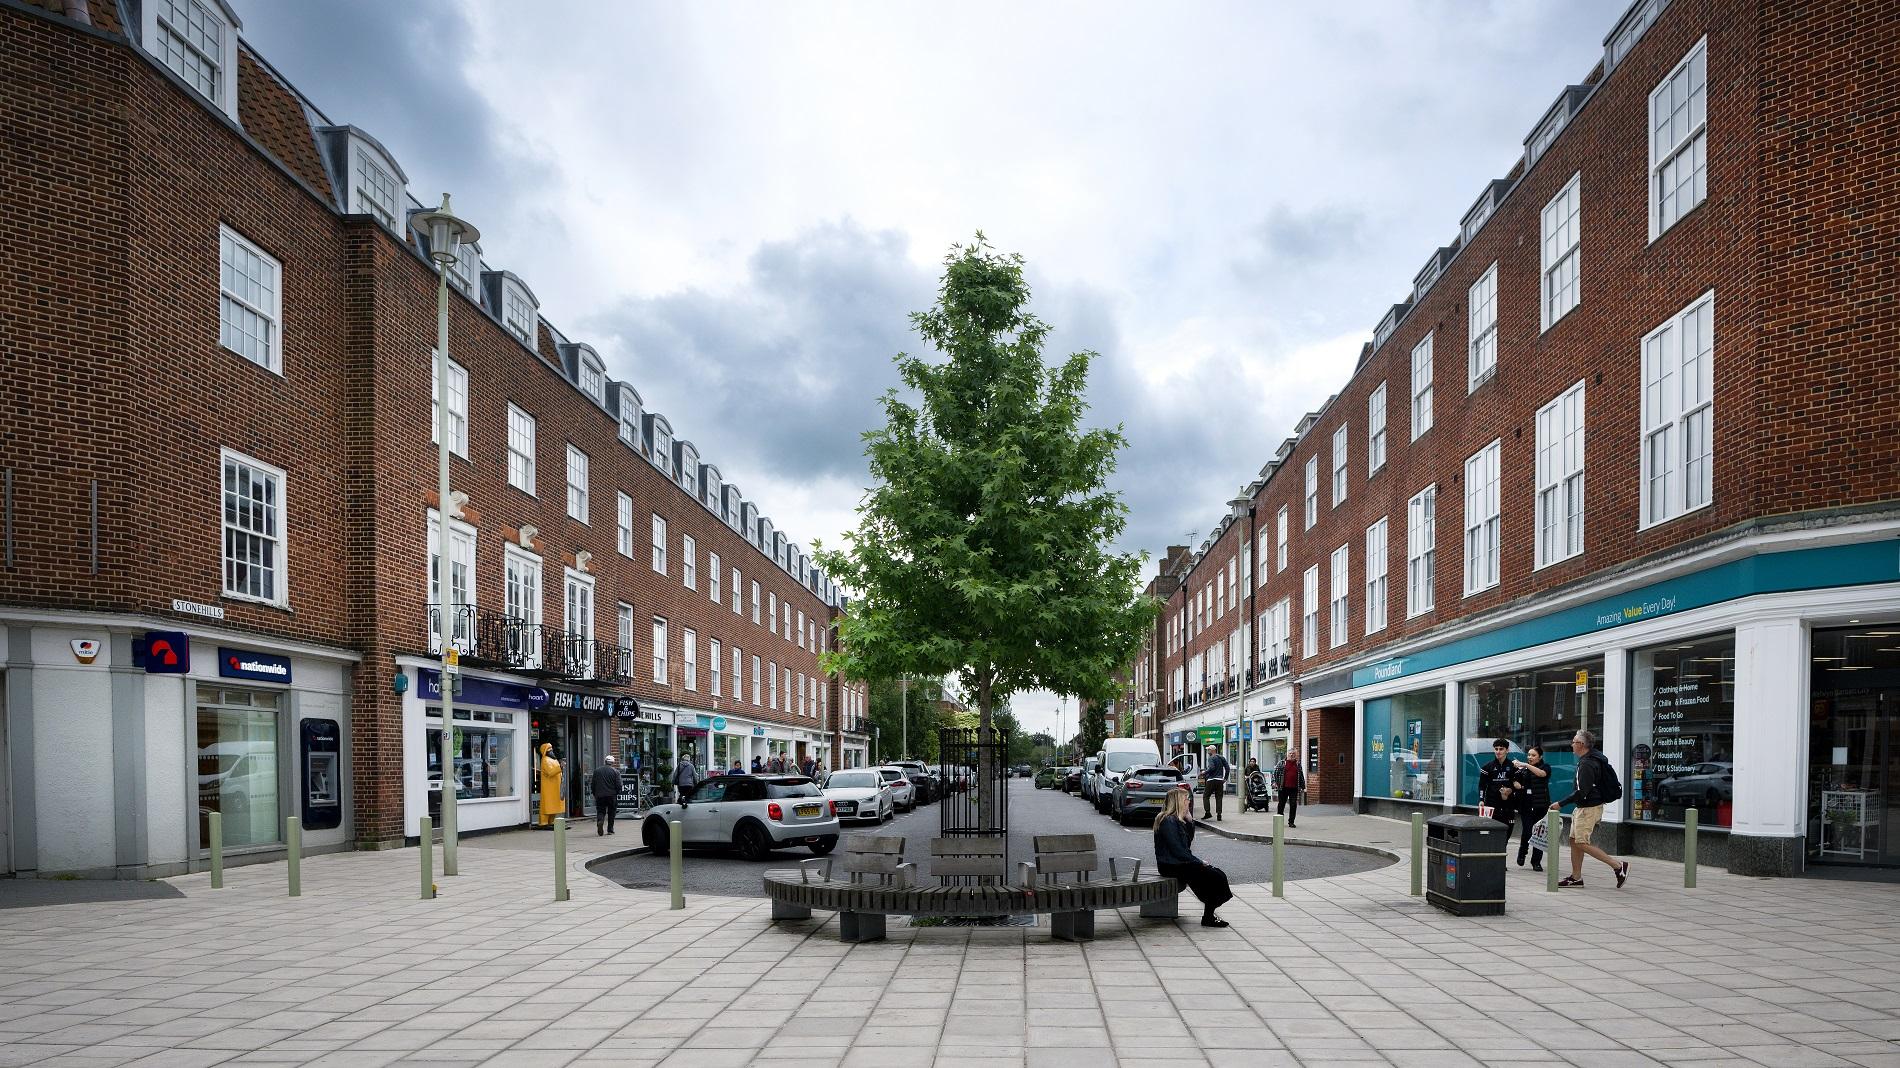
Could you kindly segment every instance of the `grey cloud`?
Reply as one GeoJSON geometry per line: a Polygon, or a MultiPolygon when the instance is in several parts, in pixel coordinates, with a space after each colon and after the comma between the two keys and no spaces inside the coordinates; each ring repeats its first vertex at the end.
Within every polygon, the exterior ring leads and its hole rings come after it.
{"type": "Polygon", "coordinates": [[[1284,204],[1275,204],[1249,230],[1233,268],[1242,278],[1252,282],[1293,283],[1304,273],[1323,264],[1349,261],[1365,247],[1370,224],[1363,209],[1337,205],[1321,205],[1297,210],[1284,204]]]}

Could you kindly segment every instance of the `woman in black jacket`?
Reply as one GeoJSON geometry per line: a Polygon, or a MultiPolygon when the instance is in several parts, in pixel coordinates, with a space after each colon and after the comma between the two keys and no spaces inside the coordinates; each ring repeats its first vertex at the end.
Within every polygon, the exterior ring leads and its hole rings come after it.
{"type": "Polygon", "coordinates": [[[1532,869],[1541,872],[1544,849],[1530,849],[1530,839],[1537,822],[1544,818],[1550,806],[1550,766],[1545,762],[1542,746],[1532,744],[1526,751],[1527,760],[1514,760],[1519,791],[1523,796],[1523,802],[1519,807],[1521,826],[1520,846],[1517,857],[1518,866],[1523,866],[1529,849],[1532,869]]]}
{"type": "Polygon", "coordinates": [[[1191,811],[1192,799],[1187,789],[1170,790],[1154,826],[1154,847],[1158,870],[1162,875],[1179,880],[1203,903],[1204,911],[1201,926],[1223,928],[1230,925],[1216,916],[1215,910],[1233,897],[1225,872],[1196,858],[1191,849],[1195,830],[1191,811]]]}

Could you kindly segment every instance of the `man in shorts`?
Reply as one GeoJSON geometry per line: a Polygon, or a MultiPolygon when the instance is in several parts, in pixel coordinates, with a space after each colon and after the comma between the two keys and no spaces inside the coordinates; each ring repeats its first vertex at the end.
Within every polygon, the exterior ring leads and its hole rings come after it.
{"type": "MultiPolygon", "coordinates": [[[[1582,872],[1583,857],[1587,854],[1611,867],[1618,889],[1623,887],[1629,872],[1629,863],[1617,859],[1592,843],[1591,838],[1600,820],[1605,802],[1606,785],[1615,783],[1615,773],[1606,756],[1596,749],[1594,736],[1590,732],[1579,730],[1573,737],[1571,746],[1578,759],[1574,792],[1549,806],[1553,812],[1565,804],[1574,803],[1570,840],[1571,874],[1559,882],[1560,887],[1584,887],[1582,872]]],[[[1616,797],[1620,797],[1620,788],[1615,788],[1616,797]]]]}

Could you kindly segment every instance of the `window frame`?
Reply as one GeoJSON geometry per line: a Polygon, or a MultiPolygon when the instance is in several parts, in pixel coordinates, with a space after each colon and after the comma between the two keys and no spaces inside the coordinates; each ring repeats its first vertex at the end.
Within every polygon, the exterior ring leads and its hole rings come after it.
{"type": "MultiPolygon", "coordinates": [[[[219,224],[219,344],[221,348],[254,365],[283,376],[283,319],[282,296],[284,275],[281,262],[228,225],[219,224]],[[271,281],[268,306],[263,306],[227,286],[227,268],[236,269],[226,249],[229,245],[270,267],[271,281]],[[265,363],[226,342],[227,322],[225,310],[227,300],[267,323],[269,332],[265,347],[265,363]]],[[[147,4],[155,4],[159,0],[147,0],[147,4]]]]}
{"type": "Polygon", "coordinates": [[[682,628],[682,685],[686,691],[697,692],[697,633],[694,628],[682,628]]]}
{"type": "Polygon", "coordinates": [[[220,521],[219,543],[220,549],[221,597],[278,607],[288,606],[287,500],[288,480],[284,470],[233,449],[221,448],[220,456],[217,504],[220,521]],[[233,464],[249,469],[254,477],[260,473],[273,488],[273,500],[266,505],[271,509],[272,532],[267,535],[229,522],[230,509],[226,498],[229,493],[227,467],[233,464]],[[231,578],[234,561],[230,553],[231,534],[234,530],[245,536],[267,542],[271,548],[271,564],[268,571],[272,595],[265,596],[233,588],[231,578]]]}
{"type": "Polygon", "coordinates": [[[698,560],[697,559],[697,540],[690,534],[682,532],[681,539],[682,563],[682,583],[684,588],[697,591],[698,560]]]}
{"type": "Polygon", "coordinates": [[[511,401],[508,405],[507,480],[509,485],[532,496],[536,496],[536,441],[538,430],[536,418],[511,401]],[[527,450],[521,451],[518,432],[525,426],[527,450]]]}
{"type": "Polygon", "coordinates": [[[1332,493],[1330,507],[1336,508],[1348,499],[1349,487],[1349,444],[1350,440],[1349,423],[1343,421],[1334,431],[1332,437],[1332,474],[1331,485],[1332,493]]]}
{"type": "Polygon", "coordinates": [[[1350,543],[1343,543],[1332,552],[1330,559],[1331,567],[1329,590],[1329,649],[1339,649],[1350,643],[1350,606],[1349,597],[1351,589],[1350,566],[1350,543]]]}
{"type": "Polygon", "coordinates": [[[1318,463],[1319,459],[1316,453],[1306,459],[1305,474],[1304,529],[1309,531],[1316,525],[1318,516],[1318,494],[1319,490],[1318,463]]]}
{"type": "Polygon", "coordinates": [[[567,445],[566,484],[566,513],[568,517],[584,524],[589,524],[590,504],[588,490],[588,484],[590,461],[588,455],[569,441],[567,445]]]}
{"type": "Polygon", "coordinates": [[[1413,348],[1411,354],[1411,425],[1410,440],[1415,442],[1435,426],[1433,387],[1434,331],[1429,331],[1413,348]]]}
{"type": "Polygon", "coordinates": [[[1713,469],[1715,461],[1715,290],[1708,290],[1646,334],[1639,348],[1642,395],[1639,429],[1640,489],[1639,530],[1647,530],[1713,505],[1713,469]],[[1705,351],[1699,345],[1693,358],[1699,396],[1693,405],[1686,404],[1683,397],[1688,369],[1684,357],[1685,324],[1693,315],[1698,326],[1706,315],[1708,343],[1705,351]],[[1704,418],[1708,451],[1699,458],[1703,472],[1698,487],[1702,492],[1700,502],[1691,505],[1690,467],[1698,458],[1689,456],[1688,423],[1698,414],[1704,418]],[[1674,463],[1664,475],[1661,515],[1655,502],[1654,441],[1660,436],[1674,463]],[[1668,359],[1668,373],[1660,383],[1652,381],[1652,356],[1668,359]],[[1665,420],[1657,408],[1672,384],[1676,396],[1665,420]],[[1673,350],[1664,354],[1657,347],[1673,343],[1673,350]]]}
{"type": "Polygon", "coordinates": [[[655,614],[651,619],[651,630],[653,645],[651,657],[652,669],[652,681],[659,685],[669,685],[669,671],[670,654],[667,618],[655,614]]]}
{"type": "Polygon", "coordinates": [[[1538,410],[1535,419],[1534,508],[1535,568],[1543,568],[1581,555],[1584,547],[1585,468],[1586,382],[1580,379],[1538,410]],[[1554,552],[1549,539],[1562,535],[1562,552],[1554,552]],[[1561,514],[1552,516],[1551,507],[1562,504],[1561,514]]]}
{"type": "MultiPolygon", "coordinates": [[[[466,460],[468,456],[469,396],[467,371],[451,357],[448,361],[449,383],[449,400],[448,417],[450,433],[450,453],[466,460]],[[456,405],[458,379],[460,406],[459,412],[456,405]]],[[[440,404],[441,377],[438,370],[439,351],[432,349],[430,363],[431,401],[431,444],[439,447],[441,419],[440,404]]]]}
{"type": "Polygon", "coordinates": [[[1464,469],[1464,596],[1469,597],[1497,587],[1501,580],[1501,438],[1494,440],[1467,458],[1464,469]],[[1483,510],[1473,523],[1473,507],[1483,510]],[[1485,566],[1483,575],[1473,568],[1478,564],[1485,566]]]}
{"type": "Polygon", "coordinates": [[[716,606],[723,607],[722,592],[723,563],[719,553],[709,550],[707,568],[707,588],[709,600],[716,606]]]}
{"type": "Polygon", "coordinates": [[[1467,312],[1468,342],[1468,395],[1496,376],[1498,360],[1497,260],[1493,262],[1468,289],[1467,312]]]}
{"type": "Polygon", "coordinates": [[[1276,574],[1285,571],[1288,565],[1288,550],[1290,519],[1290,507],[1284,504],[1278,508],[1276,520],[1275,565],[1274,570],[1276,574]]]}
{"type": "Polygon", "coordinates": [[[1370,634],[1385,630],[1389,615],[1389,517],[1382,516],[1366,529],[1365,587],[1365,633],[1370,634]]]}
{"type": "Polygon", "coordinates": [[[1318,567],[1316,563],[1308,567],[1303,574],[1302,603],[1302,659],[1313,658],[1319,654],[1319,623],[1320,613],[1318,591],[1318,567]]]}
{"type": "Polygon", "coordinates": [[[1436,498],[1438,486],[1434,483],[1421,490],[1407,501],[1407,581],[1407,619],[1414,618],[1435,610],[1436,554],[1436,498]]]}
{"type": "Polygon", "coordinates": [[[1581,219],[1580,170],[1544,206],[1540,214],[1540,327],[1545,333],[1581,304],[1581,219]],[[1559,309],[1556,304],[1560,296],[1569,300],[1559,309]],[[1568,242],[1559,249],[1555,246],[1568,235],[1568,242]],[[1553,224],[1554,212],[1564,213],[1553,224]]]}
{"type": "MultiPolygon", "coordinates": [[[[1646,138],[1648,158],[1647,193],[1649,224],[1649,239],[1652,244],[1707,200],[1707,149],[1708,133],[1707,96],[1707,36],[1703,35],[1648,94],[1646,113],[1646,138]],[[1672,85],[1679,74],[1686,74],[1692,78],[1698,69],[1702,72],[1699,87],[1692,82],[1687,86],[1688,97],[1684,105],[1688,113],[1686,131],[1673,142],[1666,152],[1659,153],[1657,139],[1661,132],[1657,118],[1657,101],[1672,85]],[[1693,203],[1681,209],[1665,224],[1662,219],[1663,170],[1687,153],[1699,151],[1703,162],[1691,172],[1693,203]],[[1699,123],[1694,119],[1698,95],[1701,101],[1699,123]],[[1696,176],[1700,178],[1700,191],[1694,190],[1696,176]]],[[[1674,117],[1677,109],[1671,108],[1670,119],[1674,117]]]]}
{"type": "Polygon", "coordinates": [[[1379,472],[1386,464],[1387,438],[1387,382],[1381,381],[1368,397],[1368,479],[1379,472]]]}
{"type": "Polygon", "coordinates": [[[145,0],[141,10],[141,40],[147,53],[198,97],[234,121],[238,120],[237,101],[237,50],[238,28],[215,0],[176,0],[201,12],[218,27],[217,56],[214,63],[201,45],[191,41],[186,34],[169,25],[161,25],[159,9],[164,0],[145,0]],[[209,96],[198,85],[194,76],[173,66],[161,47],[161,33],[175,38],[181,47],[206,60],[212,69],[211,83],[214,92],[209,96]]]}

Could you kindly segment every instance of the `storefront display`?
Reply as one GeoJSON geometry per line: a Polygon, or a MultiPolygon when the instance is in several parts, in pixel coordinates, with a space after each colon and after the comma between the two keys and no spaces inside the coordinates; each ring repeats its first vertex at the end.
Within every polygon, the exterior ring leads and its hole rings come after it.
{"type": "Polygon", "coordinates": [[[1364,702],[1364,796],[1441,803],[1445,800],[1445,719],[1442,688],[1433,688],[1364,702]]]}
{"type": "Polygon", "coordinates": [[[1892,831],[1900,815],[1900,620],[1813,631],[1810,675],[1807,855],[1812,863],[1875,866],[1900,865],[1900,835],[1892,831]]]}
{"type": "Polygon", "coordinates": [[[1735,715],[1735,641],[1733,631],[1717,635],[1637,650],[1631,656],[1631,722],[1627,800],[1629,818],[1636,821],[1682,823],[1685,810],[1695,807],[1701,827],[1730,827],[1733,819],[1733,746],[1735,715]]]}
{"type": "Polygon", "coordinates": [[[278,771],[285,693],[200,683],[196,696],[196,730],[199,842],[210,842],[209,817],[212,812],[222,813],[223,843],[226,849],[280,843],[282,828],[278,771]]]}
{"type": "Polygon", "coordinates": [[[1576,758],[1569,747],[1571,739],[1578,730],[1586,730],[1603,737],[1603,658],[1597,658],[1543,667],[1466,682],[1461,686],[1463,743],[1460,779],[1460,805],[1477,806],[1479,770],[1493,759],[1492,745],[1499,736],[1512,740],[1511,757],[1521,759],[1530,745],[1540,745],[1551,769],[1550,788],[1552,798],[1561,798],[1573,791],[1576,758]]]}
{"type": "MultiPolygon", "coordinates": [[[[513,713],[457,710],[455,731],[452,744],[458,799],[515,797],[513,713]]],[[[441,781],[440,712],[438,707],[428,716],[439,724],[427,730],[426,765],[432,790],[437,790],[441,781]]]]}

